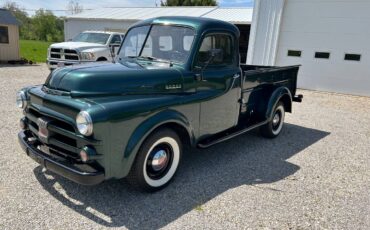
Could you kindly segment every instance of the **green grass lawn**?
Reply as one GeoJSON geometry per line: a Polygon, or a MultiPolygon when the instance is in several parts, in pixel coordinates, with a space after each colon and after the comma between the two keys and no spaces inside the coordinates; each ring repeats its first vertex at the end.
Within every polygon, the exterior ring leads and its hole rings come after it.
{"type": "Polygon", "coordinates": [[[31,40],[20,40],[20,51],[21,57],[35,62],[44,63],[46,62],[47,55],[47,51],[48,47],[54,42],[35,41],[31,40]]]}

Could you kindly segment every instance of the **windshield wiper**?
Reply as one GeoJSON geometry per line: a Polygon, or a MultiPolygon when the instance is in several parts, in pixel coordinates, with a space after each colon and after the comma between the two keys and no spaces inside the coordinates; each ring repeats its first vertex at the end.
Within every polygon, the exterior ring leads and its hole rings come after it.
{"type": "Polygon", "coordinates": [[[137,58],[146,60],[159,62],[168,63],[170,66],[171,67],[173,66],[173,62],[169,60],[157,58],[152,56],[138,56],[137,58]]]}
{"type": "MultiPolygon", "coordinates": [[[[122,61],[127,58],[128,58],[131,60],[129,62],[133,62],[132,61],[141,67],[143,67],[143,65],[142,65],[136,60],[132,60],[130,59],[136,59],[139,57],[137,56],[124,56],[126,57],[121,58],[123,57],[119,57],[119,59],[117,60],[122,61]]],[[[127,59],[126,61],[128,61],[127,59]]]]}

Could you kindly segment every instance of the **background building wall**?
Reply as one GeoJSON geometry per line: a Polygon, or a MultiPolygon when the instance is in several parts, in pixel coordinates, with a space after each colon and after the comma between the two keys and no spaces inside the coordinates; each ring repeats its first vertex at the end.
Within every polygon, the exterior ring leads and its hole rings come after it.
{"type": "Polygon", "coordinates": [[[254,11],[247,63],[259,65],[276,65],[280,66],[301,64],[298,80],[298,87],[308,89],[370,96],[370,50],[369,46],[370,36],[370,1],[360,0],[355,1],[351,0],[279,0],[275,1],[265,0],[255,0],[256,7],[254,11]],[[361,61],[349,61],[344,58],[346,54],[361,54],[361,61]],[[315,58],[315,52],[325,52],[331,54],[328,59],[315,58]],[[289,50],[302,52],[300,57],[287,56],[289,50]]]}
{"type": "Polygon", "coordinates": [[[370,1],[332,0],[321,1],[315,0],[308,1],[298,0],[286,0],[280,31],[276,61],[275,65],[283,65],[302,64],[298,81],[298,87],[317,90],[363,95],[370,96],[370,48],[369,44],[370,38],[370,1]],[[349,61],[344,59],[345,54],[361,54],[361,61],[349,61]],[[315,52],[325,52],[330,53],[329,59],[321,59],[315,58],[315,52]],[[287,56],[288,50],[297,50],[301,51],[301,57],[291,57],[287,56]]]}
{"type": "Polygon", "coordinates": [[[85,19],[87,20],[81,19],[66,19],[64,23],[65,35],[65,41],[67,41],[75,36],[79,33],[88,30],[112,31],[121,32],[126,32],[129,27],[133,24],[137,22],[137,21],[114,20],[95,20],[85,19]]]}
{"type": "Polygon", "coordinates": [[[0,24],[0,26],[4,26],[8,27],[9,42],[8,44],[0,43],[0,61],[17,60],[21,59],[20,58],[19,49],[19,29],[17,25],[10,25],[0,24]]]}
{"type": "Polygon", "coordinates": [[[264,65],[270,66],[275,64],[275,60],[279,36],[280,25],[283,12],[283,8],[285,0],[255,0],[255,4],[253,14],[251,30],[250,35],[249,46],[247,58],[247,64],[264,65]]]}

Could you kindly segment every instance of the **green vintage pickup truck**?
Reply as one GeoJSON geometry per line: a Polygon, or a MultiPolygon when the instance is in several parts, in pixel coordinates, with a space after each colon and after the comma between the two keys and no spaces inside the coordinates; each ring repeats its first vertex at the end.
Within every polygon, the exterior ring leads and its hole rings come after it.
{"type": "Polygon", "coordinates": [[[100,63],[60,68],[51,73],[44,84],[25,88],[17,93],[17,106],[23,110],[24,117],[19,121],[22,129],[18,136],[20,144],[27,155],[47,169],[78,183],[86,185],[94,185],[111,178],[126,178],[137,188],[147,191],[156,191],[167,185],[174,176],[180,163],[183,147],[187,145],[193,147],[206,148],[259,127],[262,135],[269,138],[277,137],[282,131],[285,112],[292,112],[292,101],[302,101],[302,95],[296,95],[298,66],[280,67],[255,66],[239,64],[239,30],[234,25],[221,21],[201,18],[183,17],[161,17],[139,22],[130,28],[118,52],[115,63],[100,63]]]}

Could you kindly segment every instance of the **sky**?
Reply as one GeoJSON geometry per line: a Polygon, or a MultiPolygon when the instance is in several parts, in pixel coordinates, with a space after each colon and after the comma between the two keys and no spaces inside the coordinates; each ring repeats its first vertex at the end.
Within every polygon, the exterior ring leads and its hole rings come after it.
{"type": "MultiPolygon", "coordinates": [[[[69,0],[0,0],[0,6],[4,5],[4,3],[10,1],[15,2],[22,8],[26,9],[29,15],[33,15],[34,11],[31,10],[42,8],[50,10],[56,10],[52,12],[58,16],[64,16],[66,15],[65,11],[57,11],[60,10],[65,10],[69,0]]],[[[94,9],[102,7],[155,7],[157,2],[160,6],[160,0],[99,0],[75,0],[82,5],[84,9],[94,9]]],[[[253,6],[253,0],[218,0],[219,6],[226,7],[249,7],[253,6]]]]}

